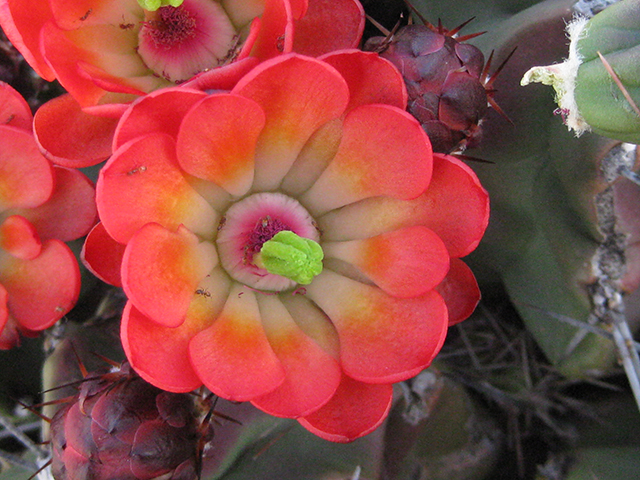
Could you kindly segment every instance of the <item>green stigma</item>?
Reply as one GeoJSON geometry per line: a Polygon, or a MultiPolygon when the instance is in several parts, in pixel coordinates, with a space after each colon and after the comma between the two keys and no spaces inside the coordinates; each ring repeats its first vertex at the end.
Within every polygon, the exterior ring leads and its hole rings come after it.
{"type": "Polygon", "coordinates": [[[138,0],[139,5],[145,10],[150,11],[155,11],[162,7],[167,6],[178,7],[182,4],[184,0],[138,0]]]}
{"type": "Polygon", "coordinates": [[[286,277],[299,284],[306,285],[310,284],[314,277],[322,272],[323,267],[322,262],[324,254],[320,245],[313,240],[301,237],[291,231],[284,230],[279,232],[263,244],[259,253],[254,256],[254,263],[258,266],[265,269],[270,273],[286,277]]]}

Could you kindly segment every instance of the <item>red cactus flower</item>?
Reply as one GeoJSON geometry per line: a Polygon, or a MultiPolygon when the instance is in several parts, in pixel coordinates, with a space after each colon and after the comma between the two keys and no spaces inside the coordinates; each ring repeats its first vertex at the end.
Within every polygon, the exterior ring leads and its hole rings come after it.
{"type": "Polygon", "coordinates": [[[0,84],[0,348],[7,349],[19,344],[19,333],[33,337],[36,332],[50,327],[73,307],[78,297],[80,286],[80,274],[75,256],[63,242],[73,240],[87,233],[96,221],[96,211],[93,186],[80,172],[52,166],[39,152],[31,131],[32,116],[28,106],[19,94],[5,83],[0,84]]]}
{"type": "Polygon", "coordinates": [[[107,159],[115,122],[127,104],[137,97],[160,88],[182,83],[201,73],[198,84],[211,83],[218,89],[219,78],[244,72],[259,61],[296,49],[299,53],[321,54],[337,48],[357,47],[365,20],[358,0],[176,0],[169,3],[149,0],[45,0],[35,3],[25,0],[0,0],[0,24],[12,42],[41,76],[50,81],[57,79],[73,98],[62,97],[49,103],[37,116],[35,128],[38,140],[50,159],[64,166],[86,166],[107,159]]]}
{"type": "Polygon", "coordinates": [[[443,343],[448,325],[469,316],[479,298],[477,285],[468,268],[458,259],[476,248],[488,222],[488,196],[471,170],[459,161],[446,155],[432,155],[429,140],[417,121],[405,111],[407,96],[399,71],[376,54],[346,49],[317,59],[291,54],[266,61],[246,75],[229,93],[208,94],[179,87],[155,92],[133,104],[123,117],[115,135],[115,153],[102,170],[96,190],[101,222],[88,237],[83,258],[103,279],[123,286],[129,300],[123,315],[122,340],[131,365],[149,382],[168,391],[185,392],[204,384],[219,397],[248,402],[273,415],[296,418],[309,430],[332,441],[349,441],[375,429],[385,417],[391,401],[392,383],[410,378],[429,365],[443,343]]]}

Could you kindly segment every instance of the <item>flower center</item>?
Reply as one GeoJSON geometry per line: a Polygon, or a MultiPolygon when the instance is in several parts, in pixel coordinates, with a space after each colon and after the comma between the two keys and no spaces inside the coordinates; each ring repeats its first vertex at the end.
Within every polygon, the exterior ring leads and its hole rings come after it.
{"type": "Polygon", "coordinates": [[[184,81],[205,70],[216,67],[234,56],[239,44],[239,36],[224,9],[219,2],[208,0],[186,0],[177,7],[164,4],[155,10],[145,10],[145,19],[138,35],[138,44],[137,51],[144,64],[158,76],[175,83],[184,81]]]}
{"type": "Polygon", "coordinates": [[[218,228],[218,234],[216,242],[221,265],[232,278],[252,288],[267,291],[281,291],[295,288],[300,283],[308,283],[313,276],[309,272],[318,272],[318,264],[321,271],[321,254],[318,261],[319,245],[315,244],[320,238],[320,234],[313,219],[302,205],[294,199],[280,193],[258,193],[245,198],[231,206],[225,214],[218,228]],[[277,235],[281,232],[292,232],[285,235],[277,235]]]}
{"type": "Polygon", "coordinates": [[[251,233],[247,244],[244,249],[245,253],[245,259],[248,263],[252,263],[252,257],[261,250],[263,244],[273,238],[278,232],[285,230],[290,230],[290,228],[278,218],[272,218],[269,214],[267,216],[259,220],[251,233]]]}
{"type": "Polygon", "coordinates": [[[176,8],[169,6],[159,8],[157,19],[145,22],[144,26],[146,33],[156,46],[155,47],[169,49],[182,42],[195,34],[196,20],[190,12],[180,7],[176,8]]]}

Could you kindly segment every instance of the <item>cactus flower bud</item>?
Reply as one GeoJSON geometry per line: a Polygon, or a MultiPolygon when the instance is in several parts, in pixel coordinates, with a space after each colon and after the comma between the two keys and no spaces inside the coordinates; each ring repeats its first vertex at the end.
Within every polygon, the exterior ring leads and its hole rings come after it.
{"type": "Polygon", "coordinates": [[[56,413],[51,422],[52,472],[55,480],[106,479],[133,480],[162,478],[177,480],[196,480],[199,458],[198,446],[199,434],[193,399],[190,395],[165,392],[147,383],[130,369],[126,362],[118,371],[99,376],[89,377],[81,384],[78,395],[56,413]]]}
{"type": "Polygon", "coordinates": [[[455,35],[462,25],[450,31],[441,27],[435,27],[426,21],[425,25],[414,24],[402,28],[396,33],[387,37],[374,37],[368,40],[365,49],[379,52],[381,56],[392,62],[402,73],[409,95],[408,111],[419,120],[431,141],[434,152],[449,153],[472,147],[477,143],[480,133],[480,121],[487,112],[488,104],[494,102],[485,87],[486,72],[484,56],[478,48],[462,42],[476,34],[456,38],[455,35]]]}

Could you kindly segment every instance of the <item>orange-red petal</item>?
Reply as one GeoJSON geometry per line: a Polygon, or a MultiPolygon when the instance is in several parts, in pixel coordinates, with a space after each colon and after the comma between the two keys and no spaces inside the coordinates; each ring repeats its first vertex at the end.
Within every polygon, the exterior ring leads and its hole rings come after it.
{"type": "Polygon", "coordinates": [[[481,295],[478,284],[472,271],[462,260],[452,257],[449,272],[440,285],[436,286],[436,291],[442,296],[446,303],[449,314],[449,326],[453,325],[462,321],[469,317],[474,311],[480,300],[481,295]]]}
{"type": "Polygon", "coordinates": [[[29,0],[0,0],[0,17],[3,30],[11,42],[20,52],[35,71],[46,80],[51,81],[55,80],[55,75],[46,61],[40,48],[40,32],[42,27],[51,17],[52,13],[48,2],[33,2],[29,0]]]}
{"type": "Polygon", "coordinates": [[[274,57],[292,50],[293,40],[293,14],[289,0],[264,0],[264,9],[260,17],[259,29],[251,50],[251,55],[262,60],[274,57]]]}
{"type": "Polygon", "coordinates": [[[323,124],[341,115],[348,102],[348,89],[346,83],[334,69],[328,65],[311,58],[290,54],[264,63],[255,68],[241,80],[232,92],[250,98],[259,104],[266,116],[266,124],[258,140],[256,155],[254,191],[266,191],[276,189],[311,135],[323,124]]]}
{"type": "Polygon", "coordinates": [[[50,160],[59,165],[75,168],[91,166],[107,159],[112,152],[111,145],[114,132],[118,119],[91,115],[83,111],[78,102],[69,93],[50,100],[39,108],[34,118],[34,134],[41,149],[50,160]]]}
{"type": "Polygon", "coordinates": [[[344,50],[330,53],[319,58],[328,63],[338,70],[349,86],[350,98],[347,110],[366,104],[379,103],[391,105],[404,110],[407,105],[407,92],[402,76],[393,64],[376,53],[357,50],[344,50]]]}
{"type": "Polygon", "coordinates": [[[190,391],[202,385],[202,381],[194,369],[190,360],[189,345],[193,337],[211,325],[219,314],[228,298],[230,282],[225,273],[217,267],[207,276],[199,286],[200,294],[195,292],[184,322],[179,327],[171,328],[163,326],[146,317],[130,303],[125,308],[122,321],[121,336],[124,350],[131,364],[144,379],[162,389],[177,392],[190,391]]]}
{"type": "Polygon", "coordinates": [[[62,30],[52,20],[43,26],[41,45],[49,64],[55,72],[56,77],[69,93],[84,107],[99,104],[108,92],[114,92],[141,95],[163,84],[162,80],[144,75],[147,71],[135,50],[135,42],[118,32],[116,25],[89,25],[73,30],[62,30]],[[102,66],[118,71],[120,76],[111,75],[101,68],[102,66]]]}
{"type": "Polygon", "coordinates": [[[160,132],[165,133],[176,139],[182,118],[193,105],[207,96],[205,92],[182,87],[180,88],[172,88],[154,91],[134,102],[122,116],[121,120],[116,129],[113,141],[113,150],[116,150],[127,142],[141,136],[151,133],[160,132]]]}
{"type": "Polygon", "coordinates": [[[65,244],[56,240],[50,240],[43,244],[41,253],[38,257],[28,260],[18,259],[0,251],[0,282],[6,289],[9,295],[8,304],[9,312],[23,328],[33,331],[39,331],[49,327],[71,310],[78,298],[80,286],[80,274],[75,256],[65,244]]]}
{"type": "Polygon", "coordinates": [[[124,350],[131,365],[142,378],[161,389],[174,392],[187,392],[195,389],[203,384],[191,366],[188,354],[188,343],[194,335],[203,329],[202,320],[190,317],[180,326],[176,328],[171,328],[160,325],[147,317],[134,307],[129,301],[123,310],[121,328],[121,337],[124,350]]]}
{"type": "Polygon", "coordinates": [[[335,442],[346,443],[373,432],[386,418],[390,409],[393,397],[393,388],[391,384],[373,384],[363,383],[343,375],[341,384],[333,398],[324,406],[313,413],[298,420],[302,426],[321,438],[335,442]]]}
{"type": "Polygon", "coordinates": [[[107,232],[100,221],[88,234],[81,253],[81,258],[85,266],[97,277],[101,280],[112,285],[122,287],[121,272],[121,265],[126,245],[116,242],[107,232]]]}
{"type": "Polygon", "coordinates": [[[138,310],[161,325],[175,327],[183,323],[185,316],[198,285],[217,264],[218,260],[214,245],[208,242],[200,242],[197,236],[181,225],[175,232],[154,223],[148,223],[135,233],[128,243],[122,260],[122,284],[128,297],[138,310]]]}
{"type": "Polygon", "coordinates": [[[337,332],[329,317],[314,303],[307,298],[306,293],[306,289],[302,288],[289,295],[279,295],[281,300],[296,323],[308,337],[312,338],[322,348],[335,359],[339,359],[339,340],[337,332]]]}
{"type": "Polygon", "coordinates": [[[84,26],[112,22],[124,22],[124,13],[130,18],[131,13],[137,11],[141,16],[141,10],[138,5],[126,0],[111,0],[107,1],[85,0],[48,0],[57,24],[61,28],[67,30],[75,29],[84,26]]]}
{"type": "Polygon", "coordinates": [[[364,28],[365,22],[364,10],[358,0],[310,0],[308,8],[304,16],[294,23],[294,33],[293,50],[304,55],[317,56],[336,50],[348,48],[356,48],[360,42],[364,28]]]}
{"type": "Polygon", "coordinates": [[[192,88],[204,91],[207,90],[214,90],[229,91],[235,86],[239,79],[260,63],[259,59],[252,57],[247,57],[235,61],[229,64],[200,73],[182,84],[180,88],[192,88]]]}
{"type": "Polygon", "coordinates": [[[147,223],[154,222],[174,231],[181,223],[195,233],[210,238],[215,230],[219,217],[207,202],[186,181],[176,159],[174,139],[165,134],[151,134],[128,142],[118,150],[101,170],[96,191],[96,195],[100,217],[110,235],[119,243],[126,243],[137,230],[147,223]]]}
{"type": "Polygon", "coordinates": [[[17,211],[34,225],[42,240],[54,238],[64,241],[74,240],[86,234],[95,225],[97,218],[97,210],[95,202],[95,188],[89,179],[79,171],[60,167],[54,167],[55,179],[55,187],[51,196],[45,203],[32,209],[22,209],[17,211]]]}
{"type": "Polygon", "coordinates": [[[450,156],[434,154],[434,167],[432,180],[426,191],[417,198],[407,201],[386,197],[370,198],[329,213],[317,220],[326,240],[346,240],[365,238],[406,226],[423,225],[434,231],[444,242],[451,256],[456,257],[464,256],[472,251],[478,244],[487,226],[489,217],[489,196],[472,170],[460,161],[450,156]]]}
{"type": "Polygon", "coordinates": [[[403,298],[418,296],[432,289],[444,279],[449,267],[449,255],[444,244],[437,235],[425,227],[416,226],[396,230],[366,239],[341,242],[327,242],[322,245],[326,257],[337,258],[357,267],[365,276],[390,295],[403,298]]]}
{"type": "Polygon", "coordinates": [[[0,248],[15,257],[24,260],[32,259],[38,256],[42,249],[42,244],[34,226],[28,220],[21,216],[17,215],[11,215],[0,224],[0,248]]]}
{"type": "Polygon", "coordinates": [[[321,126],[309,139],[300,152],[296,160],[284,178],[281,185],[281,190],[291,196],[296,197],[307,190],[317,179],[335,156],[339,146],[342,134],[342,119],[334,119],[321,126]]]}
{"type": "Polygon", "coordinates": [[[391,105],[362,105],[348,113],[344,120],[342,140],[336,156],[316,182],[301,198],[305,204],[315,216],[365,198],[384,195],[402,199],[415,198],[425,191],[431,178],[432,164],[431,146],[427,136],[418,122],[406,112],[391,105]]]}
{"type": "MultiPolygon", "coordinates": [[[[309,0],[289,0],[291,7],[292,15],[294,20],[297,20],[303,17],[308,12],[309,4],[309,0]]],[[[315,0],[311,0],[312,3],[315,0]]]]}
{"type": "Polygon", "coordinates": [[[233,195],[240,197],[248,192],[253,181],[254,161],[256,143],[264,125],[264,114],[258,104],[246,98],[236,95],[221,94],[209,96],[203,99],[186,114],[181,124],[177,142],[177,151],[178,161],[183,169],[188,173],[199,178],[215,183],[233,195]]]}
{"type": "Polygon", "coordinates": [[[452,257],[462,257],[468,254],[476,248],[487,227],[489,219],[489,199],[488,194],[479,181],[473,170],[461,161],[452,156],[441,154],[434,154],[434,177],[425,195],[425,207],[430,207],[424,211],[425,219],[425,225],[435,231],[446,244],[452,257]]]}
{"type": "Polygon", "coordinates": [[[229,400],[242,401],[251,400],[276,389],[285,380],[285,370],[270,345],[262,325],[261,318],[255,293],[247,287],[234,283],[224,308],[212,325],[195,336],[192,340],[189,348],[192,365],[204,384],[214,393],[229,400]]]}
{"type": "Polygon", "coordinates": [[[307,295],[323,309],[337,329],[340,340],[340,359],[344,372],[351,377],[368,383],[392,383],[410,378],[428,366],[440,349],[445,338],[448,324],[447,308],[441,296],[433,290],[414,298],[399,299],[388,295],[378,288],[360,283],[326,269],[306,288],[307,295]]]}
{"type": "Polygon", "coordinates": [[[301,330],[277,296],[262,295],[257,298],[263,325],[271,346],[282,364],[286,374],[284,382],[272,392],[251,400],[255,406],[272,415],[293,418],[306,415],[316,410],[329,401],[340,384],[341,372],[339,363],[301,330]]]}
{"type": "Polygon", "coordinates": [[[20,128],[7,126],[0,126],[0,138],[1,142],[0,153],[0,211],[12,208],[32,208],[42,204],[50,197],[54,186],[54,182],[52,166],[40,153],[31,133],[20,128]]]}
{"type": "MultiPolygon", "coordinates": [[[[9,85],[0,81],[0,125],[5,125],[20,128],[30,132],[32,129],[32,121],[33,117],[29,106],[23,97],[9,85]]],[[[0,12],[2,7],[0,1],[0,12]]]]}

